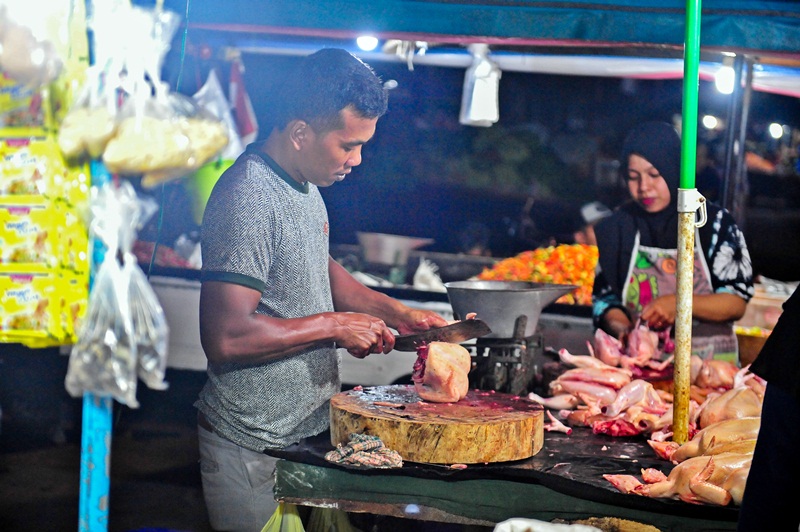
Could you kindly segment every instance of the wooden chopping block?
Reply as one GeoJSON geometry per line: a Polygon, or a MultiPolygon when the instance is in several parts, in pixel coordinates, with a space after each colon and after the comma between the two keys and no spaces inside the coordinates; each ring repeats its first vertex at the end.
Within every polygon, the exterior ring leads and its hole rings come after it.
{"type": "Polygon", "coordinates": [[[462,463],[467,464],[511,461],[528,458],[540,451],[543,445],[543,407],[516,395],[476,390],[470,390],[465,398],[455,403],[422,402],[413,385],[392,385],[350,390],[333,396],[330,405],[331,442],[335,446],[348,444],[350,433],[362,433],[380,437],[387,447],[398,452],[405,461],[444,464],[462,463]]]}

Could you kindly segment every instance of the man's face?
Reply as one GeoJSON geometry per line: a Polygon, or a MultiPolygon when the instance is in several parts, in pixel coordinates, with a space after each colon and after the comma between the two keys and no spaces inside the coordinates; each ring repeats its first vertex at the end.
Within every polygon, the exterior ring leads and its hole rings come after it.
{"type": "Polygon", "coordinates": [[[320,187],[326,187],[343,180],[353,167],[357,166],[362,162],[361,154],[362,146],[374,135],[378,118],[361,118],[348,109],[344,109],[341,113],[344,124],[342,128],[324,133],[320,135],[310,128],[309,142],[305,143],[300,154],[299,170],[301,179],[320,187]]]}

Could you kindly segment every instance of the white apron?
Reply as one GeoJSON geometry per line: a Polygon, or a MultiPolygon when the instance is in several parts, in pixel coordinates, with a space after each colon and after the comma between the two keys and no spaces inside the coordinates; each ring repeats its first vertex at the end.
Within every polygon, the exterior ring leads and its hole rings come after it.
{"type": "MultiPolygon", "coordinates": [[[[623,304],[630,312],[634,321],[638,319],[644,306],[662,295],[677,293],[677,249],[664,249],[640,245],[640,236],[637,231],[625,285],[622,292],[623,304]]],[[[692,323],[692,353],[706,359],[726,360],[738,364],[738,342],[734,332],[732,322],[713,322],[703,321],[693,318],[692,323]]],[[[700,295],[713,293],[708,265],[699,246],[699,234],[696,230],[695,239],[693,286],[693,293],[700,295]]]]}

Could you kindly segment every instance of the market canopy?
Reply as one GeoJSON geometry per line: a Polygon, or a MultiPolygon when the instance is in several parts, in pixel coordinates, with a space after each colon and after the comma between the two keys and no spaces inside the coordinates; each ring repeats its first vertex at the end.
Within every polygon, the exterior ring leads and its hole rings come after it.
{"type": "MultiPolygon", "coordinates": [[[[686,6],[683,0],[591,0],[580,2],[561,0],[535,1],[513,0],[356,0],[295,0],[291,2],[240,0],[228,0],[223,4],[215,0],[166,0],[165,7],[182,14],[188,13],[189,27],[235,33],[294,35],[325,37],[351,37],[360,32],[369,32],[383,39],[430,40],[453,43],[482,41],[490,44],[551,46],[633,47],[652,48],[656,46],[683,50],[686,6]]],[[[702,4],[701,43],[704,50],[764,55],[786,59],[800,59],[800,3],[793,0],[707,0],[702,4]]]]}

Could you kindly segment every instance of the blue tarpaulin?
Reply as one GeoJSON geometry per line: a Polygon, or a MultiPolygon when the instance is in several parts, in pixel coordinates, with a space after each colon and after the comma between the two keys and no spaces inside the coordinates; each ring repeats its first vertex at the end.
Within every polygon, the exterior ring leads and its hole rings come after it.
{"type": "MultiPolygon", "coordinates": [[[[570,44],[604,46],[630,44],[683,46],[686,14],[685,2],[677,0],[593,0],[587,1],[455,0],[295,0],[291,2],[239,0],[192,0],[189,4],[190,27],[247,32],[275,32],[300,35],[343,36],[369,31],[383,38],[407,39],[416,36],[437,36],[441,43],[481,37],[483,41],[528,44],[570,44]]],[[[756,1],[752,0],[705,0],[702,5],[701,42],[702,49],[738,52],[783,54],[800,60],[800,3],[793,0],[756,1]]],[[[164,6],[182,14],[186,9],[186,0],[167,0],[164,6]]]]}

